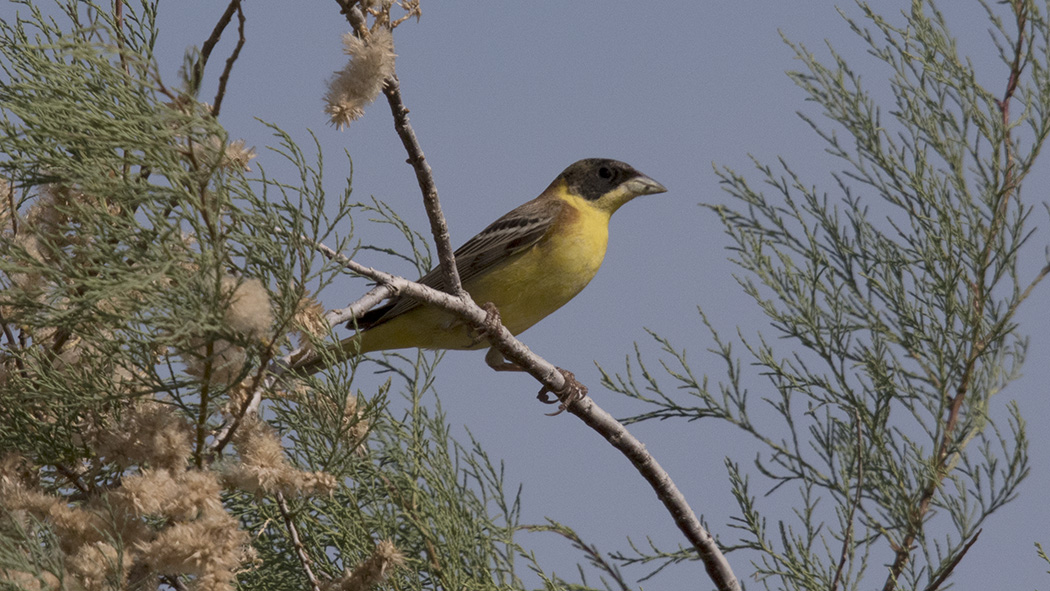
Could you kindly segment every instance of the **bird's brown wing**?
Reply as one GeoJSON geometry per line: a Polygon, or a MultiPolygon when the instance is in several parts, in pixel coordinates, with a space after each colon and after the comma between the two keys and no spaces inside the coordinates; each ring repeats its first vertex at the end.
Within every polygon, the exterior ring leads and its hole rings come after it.
{"type": "MultiPolygon", "coordinates": [[[[461,282],[465,284],[496,266],[533,246],[548,232],[564,205],[562,200],[539,197],[517,208],[495,221],[454,252],[461,282]]],[[[357,320],[357,327],[364,329],[372,327],[401,315],[419,306],[419,302],[411,297],[398,296],[385,305],[370,311],[357,320]]],[[[446,290],[446,281],[441,267],[436,267],[419,279],[419,283],[435,289],[446,290]]]]}

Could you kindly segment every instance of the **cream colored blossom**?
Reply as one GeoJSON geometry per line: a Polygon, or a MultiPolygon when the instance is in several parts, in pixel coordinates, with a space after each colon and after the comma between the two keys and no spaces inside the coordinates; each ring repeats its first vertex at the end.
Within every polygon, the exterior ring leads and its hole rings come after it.
{"type": "Polygon", "coordinates": [[[341,129],[363,114],[364,107],[373,102],[382,90],[386,80],[394,75],[396,56],[391,31],[385,28],[379,28],[370,34],[367,41],[361,39],[353,33],[348,33],[343,36],[344,51],[351,58],[343,69],[334,73],[328,84],[328,90],[324,99],[326,103],[325,112],[329,114],[332,122],[336,127],[341,129]]]}
{"type": "Polygon", "coordinates": [[[204,591],[225,591],[233,588],[236,574],[243,563],[252,558],[248,534],[240,529],[238,521],[224,510],[217,473],[207,470],[183,470],[175,472],[147,469],[138,474],[127,475],[118,487],[104,491],[81,506],[28,487],[9,475],[0,479],[0,510],[27,525],[26,515],[49,524],[58,542],[56,550],[64,555],[65,574],[70,588],[93,590],[117,588],[151,588],[160,575],[190,576],[186,588],[204,591]],[[134,582],[129,580],[131,565],[137,565],[134,582]],[[120,551],[114,545],[116,540],[121,544],[120,551]]]}
{"type": "MultiPolygon", "coordinates": [[[[330,330],[330,326],[324,316],[324,308],[311,294],[306,294],[299,300],[293,320],[294,325],[298,327],[304,336],[322,337],[328,334],[330,330]]],[[[310,340],[309,339],[303,337],[302,341],[305,346],[310,340]]]]}
{"type": "Polygon", "coordinates": [[[236,570],[248,555],[248,535],[240,529],[237,520],[223,511],[207,511],[195,520],[175,523],[161,530],[154,539],[136,545],[136,551],[154,573],[175,573],[197,577],[190,588],[212,591],[232,589],[236,570]]]}
{"type": "Polygon", "coordinates": [[[382,540],[377,546],[370,557],[356,567],[352,572],[347,571],[341,579],[334,581],[327,586],[327,591],[367,591],[386,581],[394,571],[405,563],[405,557],[390,540],[382,540]]]}
{"type": "Polygon", "coordinates": [[[232,384],[239,380],[244,372],[247,359],[247,353],[244,348],[223,339],[218,339],[211,342],[209,352],[209,343],[201,338],[190,339],[189,347],[181,353],[187,374],[212,384],[232,384]]]}
{"type": "Polygon", "coordinates": [[[111,589],[111,581],[124,580],[131,565],[130,554],[120,552],[108,543],[99,541],[88,544],[83,544],[67,558],[66,565],[87,591],[101,591],[111,589]]]}
{"type": "Polygon", "coordinates": [[[205,140],[192,144],[193,158],[200,167],[205,170],[214,167],[221,167],[226,169],[250,171],[249,162],[257,156],[254,147],[247,147],[245,141],[241,139],[226,141],[219,135],[209,135],[205,140]]]}
{"type": "Polygon", "coordinates": [[[272,308],[268,292],[260,280],[252,278],[239,281],[231,276],[223,280],[223,290],[231,292],[229,306],[226,311],[225,319],[230,328],[236,332],[242,333],[257,339],[263,339],[269,336],[273,321],[272,308]]]}
{"type": "Polygon", "coordinates": [[[257,155],[254,147],[246,147],[246,143],[242,138],[228,143],[225,149],[225,164],[231,168],[239,168],[247,171],[251,170],[249,166],[250,161],[255,158],[257,155]]]}
{"type": "Polygon", "coordinates": [[[27,591],[50,591],[62,588],[61,580],[50,572],[44,571],[38,574],[23,571],[4,569],[0,568],[0,581],[10,583],[16,589],[27,591]]]}
{"type": "Polygon", "coordinates": [[[188,423],[167,406],[155,401],[143,401],[127,410],[119,423],[98,428],[92,433],[96,452],[102,457],[123,467],[135,465],[147,465],[174,471],[184,470],[191,451],[191,429],[188,423]]]}
{"type": "Polygon", "coordinates": [[[229,487],[257,494],[272,494],[278,492],[288,495],[330,493],[338,483],[332,475],[321,472],[300,471],[287,462],[283,447],[276,433],[261,421],[256,419],[244,422],[233,439],[234,447],[240,457],[240,461],[226,466],[222,472],[224,481],[229,487]]]}
{"type": "Polygon", "coordinates": [[[204,511],[222,511],[220,495],[222,489],[216,473],[210,471],[190,470],[174,473],[162,470],[144,470],[139,474],[125,478],[122,487],[113,493],[113,504],[124,509],[128,514],[139,516],[161,517],[170,520],[191,520],[204,511]]]}

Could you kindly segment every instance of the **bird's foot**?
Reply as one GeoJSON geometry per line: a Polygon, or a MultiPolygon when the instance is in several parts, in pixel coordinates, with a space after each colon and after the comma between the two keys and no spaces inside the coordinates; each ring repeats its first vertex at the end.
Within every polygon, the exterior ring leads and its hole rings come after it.
{"type": "Polygon", "coordinates": [[[565,383],[560,391],[555,392],[545,387],[541,389],[536,398],[546,404],[553,404],[558,402],[559,406],[558,410],[552,413],[548,413],[548,416],[555,416],[565,411],[572,403],[580,400],[586,397],[588,392],[588,388],[577,380],[572,372],[561,368],[557,368],[562,375],[565,383]],[[557,397],[552,399],[548,394],[552,393],[557,397]]]}
{"type": "Polygon", "coordinates": [[[486,317],[481,326],[473,330],[471,346],[476,345],[491,336],[498,335],[502,326],[501,316],[497,307],[491,302],[487,302],[480,306],[486,313],[486,317]]]}

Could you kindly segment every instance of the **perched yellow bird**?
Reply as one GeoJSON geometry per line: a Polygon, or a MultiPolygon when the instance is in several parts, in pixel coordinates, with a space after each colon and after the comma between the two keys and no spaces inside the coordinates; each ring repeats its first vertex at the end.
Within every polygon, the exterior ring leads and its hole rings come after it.
{"type": "MultiPolygon", "coordinates": [[[[638,196],[665,192],[667,188],[623,162],[607,159],[583,159],[569,166],[539,196],[496,220],[454,253],[463,287],[479,305],[494,303],[503,325],[516,336],[567,303],[593,279],[603,260],[608,242],[608,226],[611,215],[627,202],[638,196]]],[[[469,325],[452,314],[402,295],[356,319],[358,334],[339,343],[344,355],[405,348],[476,350],[487,345],[469,325]]],[[[444,291],[445,276],[438,266],[419,279],[419,283],[444,291]]],[[[515,369],[493,348],[485,360],[495,369],[515,369]]]]}

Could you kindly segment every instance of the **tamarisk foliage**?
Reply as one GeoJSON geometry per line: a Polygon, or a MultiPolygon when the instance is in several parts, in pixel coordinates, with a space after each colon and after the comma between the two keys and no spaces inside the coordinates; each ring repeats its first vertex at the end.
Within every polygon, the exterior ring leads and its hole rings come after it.
{"type": "MultiPolygon", "coordinates": [[[[738,549],[750,549],[756,576],[770,589],[869,589],[877,578],[885,589],[940,589],[978,536],[985,520],[1015,496],[1029,469],[1025,424],[1014,403],[999,404],[1023,364],[1027,341],[1014,317],[1050,269],[1045,260],[1032,263],[1033,207],[1021,192],[1050,131],[1050,13],[1046,4],[1021,0],[985,6],[1001,60],[994,87],[982,85],[972,63],[960,54],[945,17],[932,2],[916,1],[902,14],[887,18],[860,2],[861,18],[845,20],[889,75],[888,88],[869,89],[838,51],[822,59],[801,45],[789,43],[804,69],[789,74],[823,117],[802,116],[842,165],[831,190],[821,191],[796,174],[786,158],[773,166],[756,161],[758,182],[725,167],[717,171],[731,202],[711,207],[723,220],[741,285],[768,320],[777,339],[742,337],[747,352],[742,358],[704,317],[729,376],[715,388],[694,374],[682,348],[662,338],[664,377],[647,369],[640,349],[641,384],[631,362],[625,375],[604,374],[607,387],[647,402],[651,409],[631,420],[682,418],[726,421],[755,437],[763,450],[754,466],[780,504],[795,489],[792,518],[779,514],[770,528],[764,499],[755,499],[750,475],[731,455],[726,461],[739,511],[732,523],[741,533],[738,549]],[[746,386],[749,365],[767,379],[758,412],[746,386]],[[668,394],[667,380],[679,393],[668,394]]],[[[621,557],[628,561],[676,562],[690,557],[689,553],[656,551],[621,557]]]]}
{"type": "MultiPolygon", "coordinates": [[[[0,587],[23,589],[367,589],[386,582],[403,589],[521,588],[513,569],[517,500],[505,494],[500,471],[477,445],[463,446],[451,439],[442,414],[419,402],[431,394],[435,356],[389,357],[390,381],[367,394],[350,387],[356,366],[330,368],[321,375],[295,380],[274,380],[275,362],[284,352],[321,343],[331,332],[315,295],[343,270],[316,252],[320,242],[347,253],[354,213],[397,220],[382,204],[354,206],[349,187],[335,197],[324,192],[324,160],[301,149],[289,135],[273,127],[276,147],[266,153],[288,177],[269,177],[244,142],[230,137],[215,117],[236,52],[228,61],[213,107],[196,99],[216,37],[189,54],[180,84],[165,82],[153,57],[158,31],[156,2],[116,2],[105,7],[71,0],[45,6],[18,2],[17,17],[0,21],[0,482],[0,587]],[[404,411],[387,410],[387,400],[401,392],[404,411]],[[251,408],[260,392],[262,409],[251,408]]],[[[218,34],[240,10],[234,1],[216,30],[218,34]]]]}

